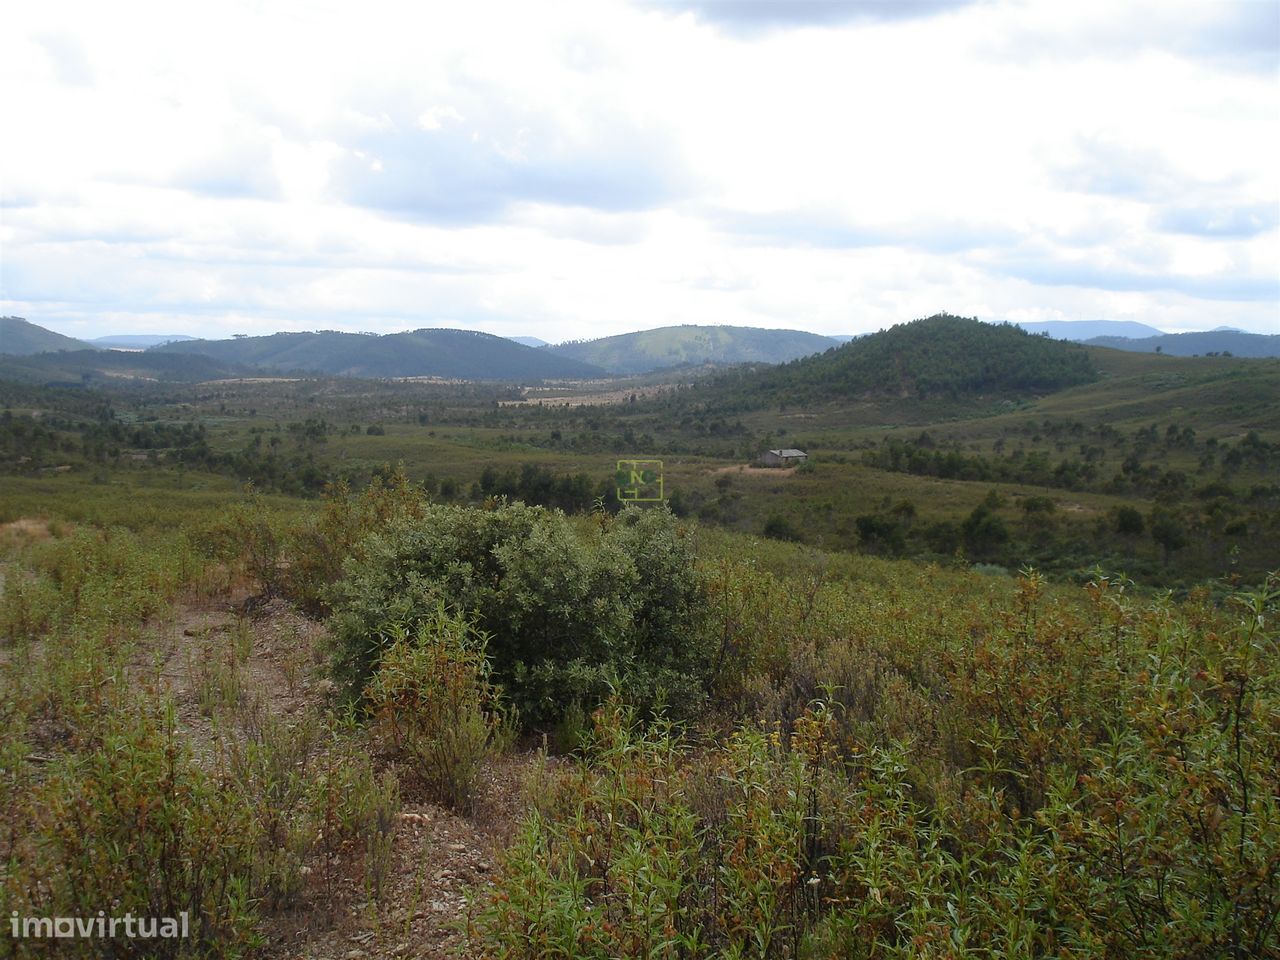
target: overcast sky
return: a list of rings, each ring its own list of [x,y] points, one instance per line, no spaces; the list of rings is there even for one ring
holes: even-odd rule
[[[559,341],[677,323],[725,323],[851,334],[942,311],[996,320],[1129,319],[1174,331],[1227,326],[1280,334],[1280,1],[1232,3],[766,2],[384,2],[41,3],[7,4],[0,42],[0,310],[75,336],[154,332],[208,336],[316,329],[386,332],[443,325]]]

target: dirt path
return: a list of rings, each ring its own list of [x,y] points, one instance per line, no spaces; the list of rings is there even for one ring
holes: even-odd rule
[[[411,957],[441,958],[467,956],[464,929],[469,910],[468,891],[489,877],[524,808],[524,783],[537,754],[528,751],[504,758],[487,769],[474,814],[464,818],[426,798],[410,773],[375,754],[380,769],[394,768],[400,783],[401,809],[395,830],[390,870],[380,899],[371,901],[359,867],[345,873],[340,861],[322,884],[314,866],[308,888],[295,908],[266,918],[263,930],[269,942],[259,955],[270,960],[348,960]],[[179,730],[190,742],[197,757],[212,761],[220,737],[229,736],[224,708],[230,700],[278,718],[297,718],[322,707],[334,688],[323,676],[323,626],[296,613],[281,601],[274,601],[247,617],[234,612],[238,605],[223,598],[212,601],[188,600],[178,605],[172,616],[157,624],[138,647],[130,668],[139,682],[167,691],[174,699]]]

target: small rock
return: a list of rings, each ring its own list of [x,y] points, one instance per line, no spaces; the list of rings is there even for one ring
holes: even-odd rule
[[[459,853],[466,852],[466,846],[461,843],[451,843],[446,846],[450,851]]]

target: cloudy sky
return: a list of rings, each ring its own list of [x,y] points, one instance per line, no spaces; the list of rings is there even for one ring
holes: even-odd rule
[[[1123,3],[715,1],[382,2],[42,3],[9,4],[0,43],[0,218],[0,310],[75,336],[142,331],[210,336],[312,329],[387,331],[446,325],[558,341],[676,323],[726,323],[850,334],[945,310],[994,320],[1132,319],[1173,331],[1227,326],[1280,333],[1280,2]]]

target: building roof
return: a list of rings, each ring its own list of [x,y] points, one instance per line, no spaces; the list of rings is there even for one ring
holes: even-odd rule
[[[796,449],[778,449],[767,451],[770,453],[783,458],[807,457],[806,452]]]

